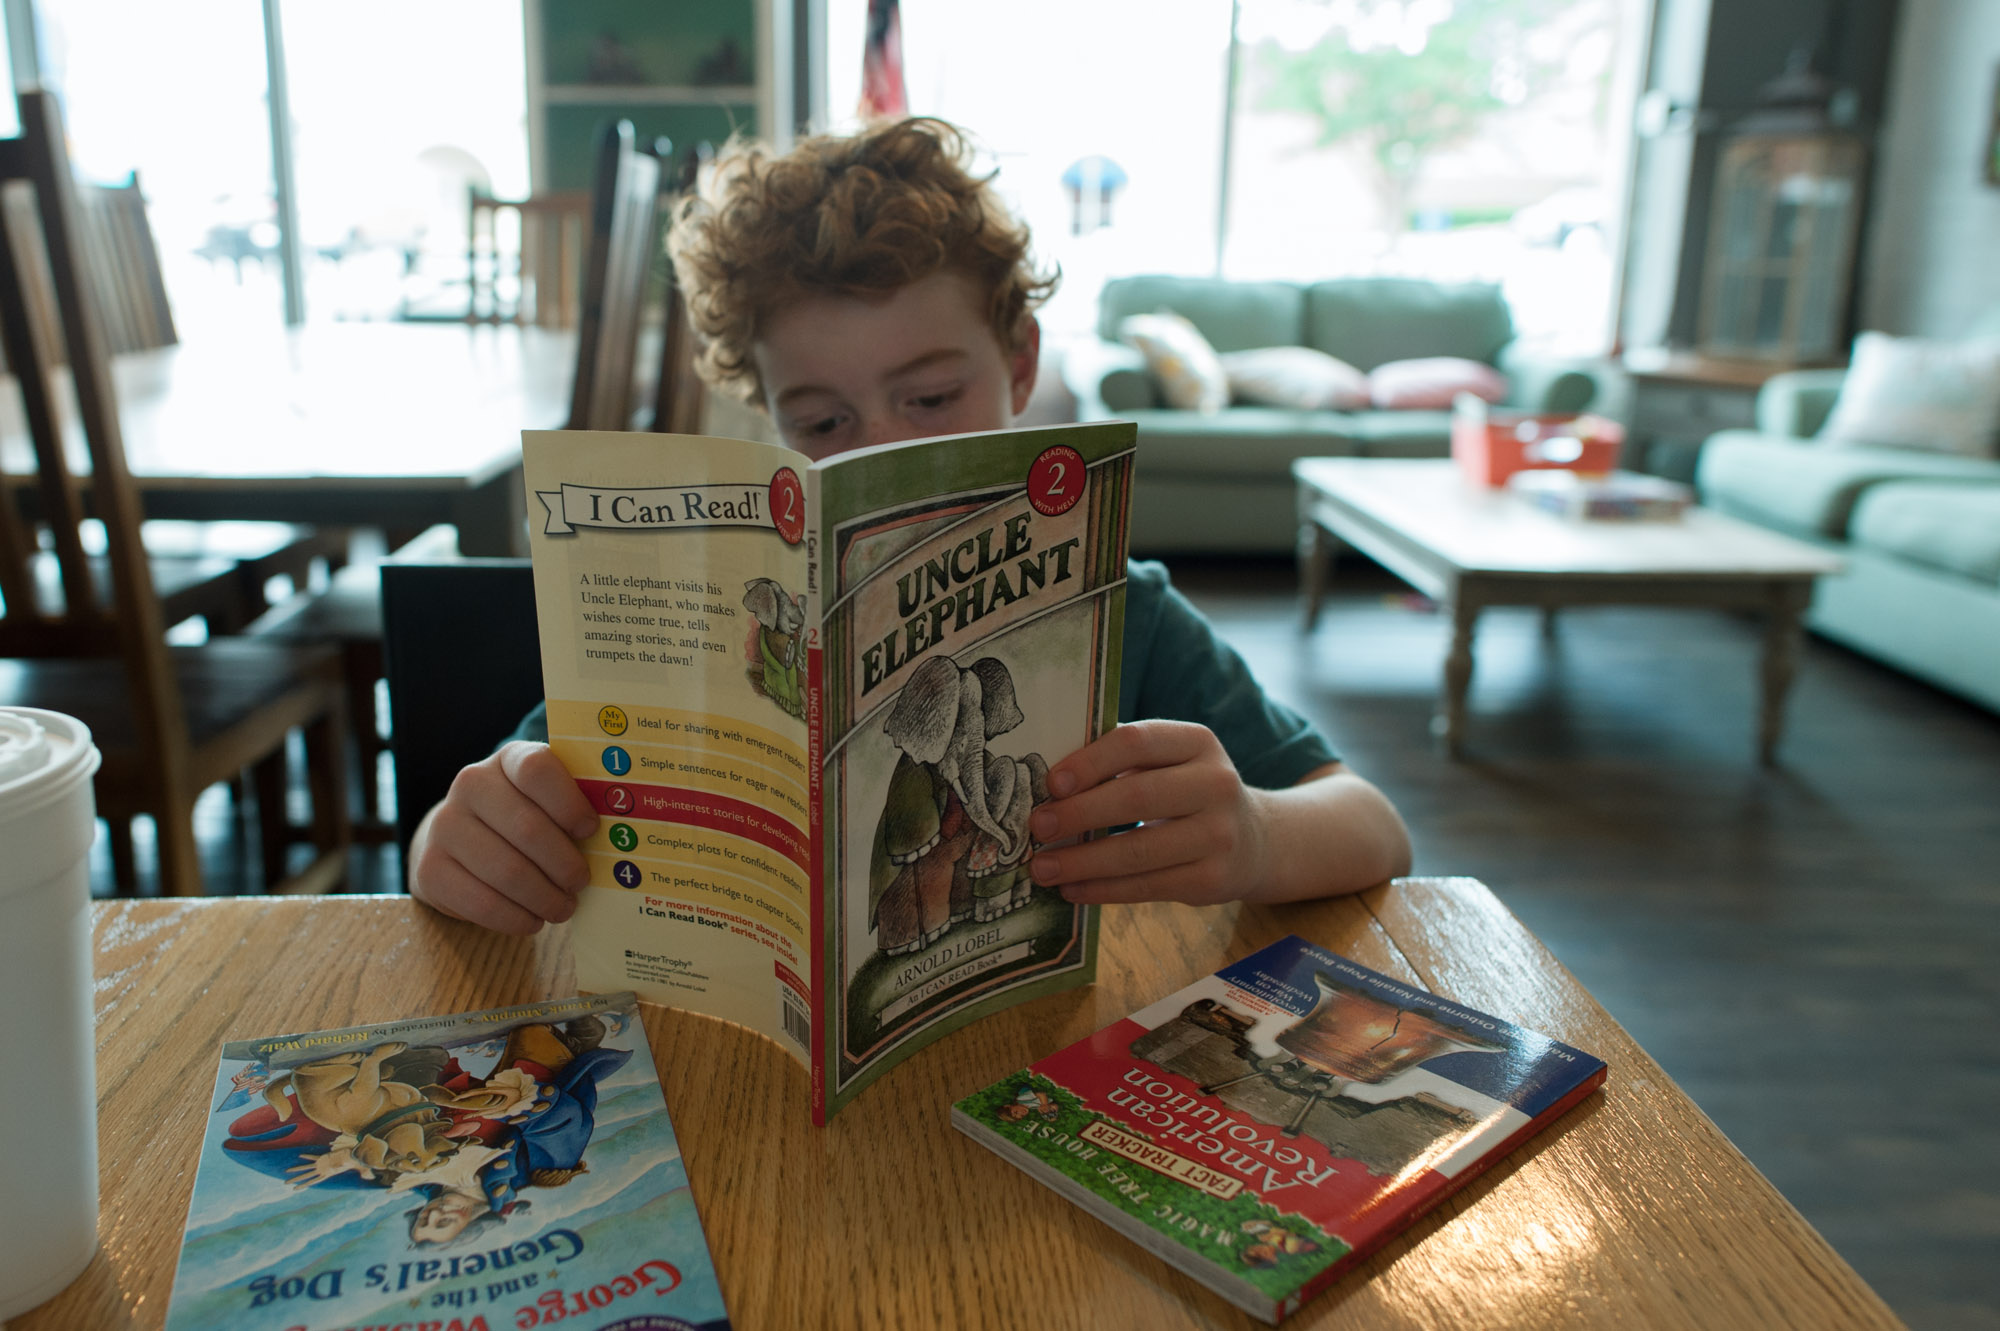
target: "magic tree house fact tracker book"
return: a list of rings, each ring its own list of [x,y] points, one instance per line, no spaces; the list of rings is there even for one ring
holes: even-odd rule
[[[366,1326],[498,1331],[559,1325],[568,1331],[669,1327],[721,1331],[729,1324],[634,995],[627,993],[225,1044],[213,1092],[198,1086],[207,1117],[166,1331],[322,1331]]]
[[[930,1040],[1001,1007],[1093,978],[1097,918],[1030,880],[1028,813],[1046,797],[1048,768],[1116,722],[1135,427],[1117,422],[950,437],[859,450],[815,463],[784,447],[733,440],[623,433],[527,432],[523,438],[550,742],[601,816],[584,848],[592,873],[571,926],[579,985],[702,1011],[760,1030],[809,1069],[815,1120],[822,1123],[873,1078]]]
[[[955,1126],[1251,1314],[1276,1323],[1431,1208],[1602,1084],[1606,1064],[1582,1051],[1453,1003],[1290,936],[958,1103],[952,1111]]]

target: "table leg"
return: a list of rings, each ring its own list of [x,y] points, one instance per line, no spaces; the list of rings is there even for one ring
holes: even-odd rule
[[[1312,517],[1301,515],[1297,543],[1297,559],[1302,601],[1302,629],[1307,632],[1315,628],[1329,570],[1332,541],[1328,533]]]
[[[1439,709],[1432,721],[1432,733],[1440,740],[1448,756],[1457,759],[1462,753],[1465,703],[1473,670],[1473,635],[1480,608],[1460,596],[1451,603],[1452,637],[1444,664]]]
[[[1783,726],[1783,708],[1789,688],[1795,676],[1802,633],[1802,618],[1811,596],[1811,584],[1785,584],[1774,589],[1767,613],[1761,667],[1761,698],[1758,739],[1760,763],[1767,766],[1775,765],[1777,746]]]

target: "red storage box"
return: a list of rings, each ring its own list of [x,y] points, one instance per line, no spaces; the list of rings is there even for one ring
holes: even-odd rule
[[[1624,437],[1621,426],[1605,418],[1587,414],[1553,415],[1495,410],[1469,393],[1457,399],[1452,423],[1451,452],[1467,478],[1489,488],[1503,485],[1515,472],[1531,469],[1561,468],[1582,472],[1608,472],[1615,469]]]

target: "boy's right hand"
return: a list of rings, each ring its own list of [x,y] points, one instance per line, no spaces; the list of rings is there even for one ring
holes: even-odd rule
[[[411,895],[443,913],[505,933],[523,935],[537,932],[545,922],[566,920],[574,913],[576,896],[590,879],[587,863],[574,842],[594,833],[599,823],[596,812],[548,745],[518,740],[505,745],[491,757],[460,770],[445,798],[425,816],[412,838],[408,879]]]

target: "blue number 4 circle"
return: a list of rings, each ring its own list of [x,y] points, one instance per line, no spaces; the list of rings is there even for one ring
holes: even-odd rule
[[[613,877],[625,889],[636,889],[642,880],[642,872],[636,864],[628,860],[620,860],[613,866]]]
[[[606,771],[615,776],[622,776],[631,770],[631,758],[627,751],[619,746],[608,746],[602,751],[601,760]]]

